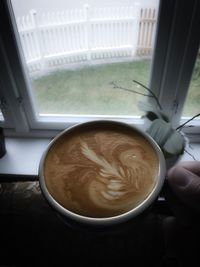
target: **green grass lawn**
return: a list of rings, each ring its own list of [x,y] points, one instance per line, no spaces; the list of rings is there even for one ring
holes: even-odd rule
[[[48,75],[32,80],[36,102],[40,113],[73,114],[108,115],[138,115],[140,114],[137,108],[137,103],[141,96],[132,93],[117,89],[113,89],[113,85],[110,83],[114,82],[121,86],[145,92],[140,86],[139,89],[135,83],[131,82],[134,79],[147,85],[150,71],[150,60],[143,60],[141,61],[137,61],[122,63],[116,63],[99,65],[73,70],[65,70],[57,71]]]
[[[200,57],[196,62],[193,73],[189,89],[187,98],[185,104],[184,110],[183,112],[183,116],[191,116],[191,117],[199,113],[200,113]]]
[[[141,115],[141,114],[137,107],[137,104],[140,99],[144,99],[144,97],[125,91],[118,89],[114,89],[111,83],[114,82],[120,86],[146,93],[142,87],[139,87],[131,81],[134,79],[148,86],[151,60],[140,60],[136,61],[121,63],[116,63],[90,66],[74,70],[66,70],[56,71],[48,75],[32,80],[36,102],[39,112],[39,113],[50,114],[72,114],[95,115]],[[198,60],[193,75],[187,100],[184,111],[184,116],[192,116],[199,112],[200,92],[200,60]]]

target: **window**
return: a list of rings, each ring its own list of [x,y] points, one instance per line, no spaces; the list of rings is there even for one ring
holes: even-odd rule
[[[141,90],[137,85],[132,83],[132,78],[149,86],[158,96],[164,110],[172,118],[173,124],[177,125],[180,121],[194,64],[198,49],[199,41],[198,27],[199,23],[199,1],[192,0],[188,3],[179,0],[173,1],[160,1],[160,12],[141,10],[141,6],[135,4],[132,9],[121,8],[95,9],[87,5],[73,12],[68,10],[58,13],[50,13],[41,15],[35,10],[31,11],[29,17],[16,18],[17,0],[1,1],[0,8],[2,22],[0,28],[1,47],[0,56],[5,68],[0,67],[1,94],[6,101],[6,107],[2,112],[8,127],[22,134],[27,134],[52,129],[62,129],[70,124],[99,117],[123,119],[131,123],[142,122],[138,119],[141,114],[136,107],[138,99],[135,94],[127,94],[122,90],[113,90],[113,81],[121,87],[135,88]],[[137,62],[138,73],[136,73],[135,62],[130,61],[130,56],[136,53],[140,55],[146,53],[148,59]],[[141,37],[136,40],[128,31],[133,28]],[[111,64],[106,64],[104,70],[102,67],[105,60]],[[97,63],[102,63],[94,67],[91,59]],[[80,88],[79,93],[75,94],[74,88]],[[148,26],[142,33],[140,28],[145,28],[145,22]],[[147,41],[146,48],[144,44],[145,37]],[[111,15],[110,22],[106,22]],[[128,57],[127,63],[123,61]],[[63,70],[57,71],[61,66]],[[158,1],[155,1],[157,6],[158,11]],[[82,80],[83,76],[88,78]],[[157,20],[157,27],[154,25]],[[117,32],[121,33],[117,37]]]
[[[23,67],[27,69],[28,73],[30,96],[35,105],[35,111],[40,119],[46,116],[67,115],[68,117],[76,115],[83,116],[127,116],[140,115],[137,105],[138,96],[122,90],[114,90],[113,82],[122,87],[137,89],[132,80],[135,79],[146,84],[148,83],[156,28],[156,21],[158,9],[158,0],[153,0],[150,7],[142,5],[142,1],[125,6],[124,2],[114,5],[114,1],[107,5],[98,1],[90,5],[77,2],[75,7],[68,7],[71,1],[63,2],[52,1],[49,8],[43,6],[37,1],[26,3],[27,14],[23,16],[19,6],[19,0],[12,0],[19,38],[25,63]]]

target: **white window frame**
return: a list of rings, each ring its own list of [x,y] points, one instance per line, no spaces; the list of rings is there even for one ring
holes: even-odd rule
[[[200,5],[198,0],[183,1],[181,0],[160,0],[160,5],[158,19],[158,25],[151,72],[151,78],[149,82],[149,86],[158,96],[159,100],[167,115],[171,118],[174,127],[179,126],[181,115],[186,97],[188,88],[199,47],[200,37],[198,30],[200,23]],[[79,122],[103,118],[123,120],[128,123],[133,123],[140,126],[142,122],[138,117],[130,116],[69,116],[50,116],[37,117],[32,95],[30,88],[30,83],[26,71],[24,57],[19,48],[20,44],[11,3],[11,0],[0,1],[0,15],[4,21],[0,27],[0,38],[1,43],[0,48],[0,57],[3,63],[0,69],[0,98],[6,101],[6,106],[2,111],[5,119],[4,126],[7,130],[7,134],[45,136],[54,136],[60,130]],[[199,141],[199,136],[200,130],[199,121],[194,121],[195,127],[186,127],[186,132]]]
[[[200,19],[200,1],[183,1],[179,0],[175,1],[165,1],[163,0],[161,5],[159,18],[161,19],[158,30],[155,49],[156,51],[154,58],[154,64],[152,71],[150,87],[154,89],[156,94],[159,95],[159,100],[165,112],[172,119],[172,123],[174,127],[187,121],[190,118],[181,118],[182,113],[187,95],[192,74],[200,44],[200,35],[199,31]],[[192,121],[188,126],[184,127],[184,131],[193,142],[200,142],[200,119]],[[170,34],[166,35],[167,30],[163,29],[169,29]],[[163,57],[163,53],[166,58],[164,61]],[[164,16],[168,18],[164,20]]]

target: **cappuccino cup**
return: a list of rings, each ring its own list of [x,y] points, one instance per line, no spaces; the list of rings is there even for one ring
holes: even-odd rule
[[[56,136],[49,144],[41,159],[39,169],[39,181],[42,192],[49,203],[64,220],[90,226],[111,226],[126,222],[136,217],[144,212],[158,197],[164,182],[166,169],[164,157],[161,150],[157,144],[148,134],[134,126],[131,126],[125,123],[108,120],[98,120],[78,124],[65,130]]]

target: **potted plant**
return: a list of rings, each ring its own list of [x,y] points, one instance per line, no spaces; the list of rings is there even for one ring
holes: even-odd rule
[[[165,157],[166,161],[167,168],[169,168],[175,164],[180,158],[183,154],[185,152],[195,159],[187,150],[188,140],[182,130],[187,123],[195,118],[200,115],[200,113],[196,115],[181,125],[176,128],[173,128],[169,117],[165,114],[159,101],[157,97],[152,90],[147,87],[141,83],[135,80],[132,81],[142,87],[148,92],[146,93],[138,92],[138,91],[126,88],[119,86],[113,81],[112,84],[114,89],[119,89],[127,91],[149,97],[155,99],[151,103],[147,101],[138,101],[138,108],[144,112],[143,118],[145,119],[146,128],[146,132],[155,140],[162,150]]]

